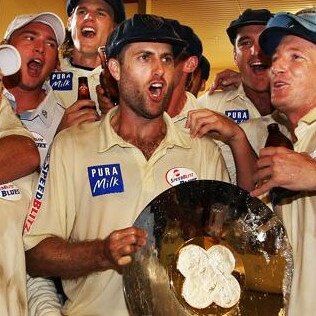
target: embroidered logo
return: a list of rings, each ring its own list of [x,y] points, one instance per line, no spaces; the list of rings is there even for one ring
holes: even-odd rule
[[[166,174],[166,179],[168,183],[172,186],[174,186],[182,183],[191,181],[196,180],[198,179],[197,174],[193,171],[189,169],[181,167],[177,168],[173,168],[169,170]]]
[[[63,91],[72,90],[73,88],[73,73],[69,72],[53,72],[50,77],[50,86],[51,86],[53,90],[58,90]]]
[[[18,187],[12,183],[8,183],[6,184],[0,185],[0,198],[3,199],[12,201],[16,201],[21,199],[21,193]]]
[[[90,185],[92,196],[97,196],[107,194],[123,192],[124,190],[124,185],[122,177],[121,169],[119,164],[111,164],[107,165],[101,165],[88,167],[88,174]]]
[[[249,120],[249,111],[247,110],[227,110],[226,112],[225,110],[225,115],[229,117],[235,121],[238,124],[245,121]]]

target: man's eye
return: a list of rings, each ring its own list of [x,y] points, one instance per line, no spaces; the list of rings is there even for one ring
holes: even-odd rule
[[[103,11],[98,11],[98,15],[101,16],[107,16],[108,15],[107,12]]]
[[[251,47],[252,45],[252,41],[250,40],[243,40],[239,42],[238,45],[238,46],[243,47]]]
[[[77,14],[79,15],[83,15],[87,12],[83,9],[79,9],[78,11],[77,9]]]
[[[165,56],[163,59],[164,62],[168,64],[172,63],[174,59],[173,58],[172,56]]]

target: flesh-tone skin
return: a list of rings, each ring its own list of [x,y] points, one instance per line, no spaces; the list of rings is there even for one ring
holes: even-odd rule
[[[91,68],[95,68],[101,64],[101,61],[98,52],[98,48],[104,45],[108,36],[115,27],[113,10],[109,4],[102,0],[80,0],[73,14],[68,18],[68,28],[71,32],[72,37],[74,44],[74,49],[72,59],[75,64]]]
[[[112,118],[111,124],[115,131],[126,141],[138,147],[148,160],[167,132],[163,118],[163,113],[167,106],[168,98],[172,88],[174,69],[174,63],[171,46],[163,43],[140,43],[131,43],[124,47],[119,59],[109,59],[109,68],[113,76],[118,82],[120,93],[120,103],[117,114]],[[120,270],[122,266],[131,263],[131,254],[135,252],[146,243],[147,234],[144,230],[132,227],[115,231],[103,240],[84,241],[71,243],[56,237],[47,238],[26,253],[27,270],[31,275],[54,276],[59,276],[63,278],[75,278],[99,271],[110,269]]]
[[[53,30],[48,26],[42,23],[36,22],[32,22],[14,32],[10,38],[9,43],[17,48],[21,56],[21,70],[15,75],[4,78],[4,85],[15,97],[17,104],[17,113],[19,113],[36,108],[41,103],[45,97],[45,93],[42,89],[42,85],[51,72],[56,68],[57,62],[58,50],[56,39]]]
[[[98,52],[98,48],[105,45],[108,35],[111,33],[115,26],[113,9],[108,3],[102,0],[80,0],[74,11],[68,20],[68,29],[71,33],[74,44],[74,48],[72,54],[72,62],[77,65],[84,67],[95,68],[101,65],[101,60]],[[92,122],[98,120],[99,118],[95,110],[95,102],[90,100],[79,100],[65,110],[65,114],[60,126],[59,130],[85,122]],[[104,95],[105,91],[99,86],[90,88],[97,88],[98,101],[101,112],[105,114],[113,105],[108,98]]]
[[[2,184],[10,182],[25,176],[37,170],[40,162],[39,154],[36,145],[32,139],[24,136],[14,135],[9,135],[11,136],[4,137],[0,139],[0,162],[1,166],[0,171],[0,184]]]
[[[283,37],[272,58],[272,64],[270,73],[271,81],[271,93],[272,101],[277,109],[286,114],[292,126],[292,131],[297,125],[298,121],[312,109],[316,106],[316,92],[314,80],[311,80],[311,74],[315,73],[316,69],[316,45],[306,40],[292,35],[288,35]],[[272,187],[279,186],[294,190],[316,190],[316,162],[307,153],[297,153],[291,150],[279,147],[261,149],[257,165],[259,169],[255,176],[255,181],[259,181],[262,179],[269,179],[263,185],[252,192],[252,195],[257,196],[271,189]]]

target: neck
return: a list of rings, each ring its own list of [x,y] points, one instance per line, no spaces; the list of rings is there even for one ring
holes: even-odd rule
[[[36,109],[39,105],[44,99],[46,95],[44,90],[40,88],[40,89],[33,90],[27,91],[29,90],[24,90],[18,87],[14,87],[7,90],[14,96],[16,103],[16,110],[17,114],[30,110]]]
[[[180,114],[184,107],[187,100],[187,97],[185,89],[185,84],[180,83],[175,86],[174,85],[173,91],[169,100],[167,108],[167,112],[172,118]]]
[[[146,158],[148,160],[160,144],[166,134],[166,125],[163,119],[163,115],[154,119],[148,119],[138,116],[132,111],[128,108],[125,107],[120,104],[118,110],[112,118],[111,121],[111,125],[115,131],[122,139],[140,149]]]
[[[245,86],[243,86],[246,95],[255,106],[259,112],[262,116],[270,114],[273,112],[274,108],[271,102],[271,100],[270,91],[258,92],[251,89]]]
[[[80,52],[78,52],[75,48],[72,55],[72,61],[74,64],[79,66],[91,68],[95,68],[101,65],[101,60],[99,56],[98,52],[91,54],[84,54]]]

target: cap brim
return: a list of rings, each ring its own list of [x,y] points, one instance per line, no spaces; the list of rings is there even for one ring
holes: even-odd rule
[[[268,55],[272,55],[284,36],[288,35],[292,35],[300,37],[312,42],[316,44],[316,25],[307,20],[300,16],[296,16],[288,13],[280,13],[270,20],[268,24],[266,29],[262,32],[259,38],[259,44],[262,50]]]
[[[16,48],[10,45],[0,45],[0,70],[3,76],[9,76],[15,73],[20,69],[21,65],[21,58],[19,53]]]

